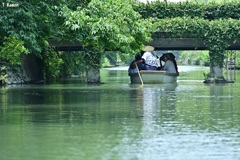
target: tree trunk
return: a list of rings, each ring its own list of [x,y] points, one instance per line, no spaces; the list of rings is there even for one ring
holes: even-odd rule
[[[223,68],[217,66],[211,65],[210,66],[210,73],[211,77],[216,79],[224,77],[223,76]]]
[[[222,54],[217,53],[214,51],[209,51],[210,61],[210,76],[205,79],[204,83],[225,83],[229,81],[225,80],[224,76],[223,75],[223,69],[224,55]]]
[[[205,83],[227,83],[227,82],[224,77],[223,74],[223,68],[216,65],[212,65],[215,63],[211,64],[210,65],[210,77],[207,77],[204,82]]]
[[[87,83],[100,83],[100,69],[96,69],[92,67],[91,67],[89,68],[88,68],[86,72],[87,76]]]

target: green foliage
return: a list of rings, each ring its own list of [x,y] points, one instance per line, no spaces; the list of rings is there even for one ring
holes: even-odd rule
[[[108,61],[109,65],[115,65],[117,61],[117,58],[118,52],[110,51],[109,52],[105,52],[104,56],[105,58],[104,57],[104,62],[107,62]],[[105,60],[106,58],[107,60],[107,61]],[[104,67],[104,64],[103,65]]]
[[[0,66],[0,85],[5,84],[7,82],[8,82],[6,70],[7,70],[7,67],[5,66]]]
[[[106,0],[102,1],[96,0],[92,0],[87,7],[78,7],[77,10],[71,10],[66,6],[63,7],[61,14],[65,19],[65,24],[70,30],[74,31],[74,36],[73,34],[72,40],[81,42],[84,48],[87,48],[88,50],[85,49],[86,57],[97,61],[102,58],[94,54],[102,54],[103,51],[110,50],[118,50],[125,53],[134,53],[140,50],[143,46],[142,42],[151,40],[151,31],[153,31],[153,27],[151,19],[142,19],[140,14],[134,11],[132,6],[134,5],[133,1],[125,0]],[[93,65],[97,62],[92,62],[88,58],[89,65]]]
[[[130,64],[132,61],[133,60],[135,59],[135,54],[119,54],[120,58],[123,62],[125,64]],[[140,53],[140,52],[139,51],[139,53]]]
[[[178,58],[178,63],[183,64],[189,64],[188,62],[193,62],[191,61],[195,62],[195,65],[205,65],[209,64],[209,55],[208,51],[198,51],[194,50],[196,51],[180,51],[180,56]],[[191,64],[193,63],[189,63]]]
[[[240,66],[240,51],[236,51],[236,64],[239,68]]]
[[[10,37],[6,37],[3,39],[4,41],[2,46],[0,46],[0,57],[1,61],[3,61],[12,65],[19,65],[21,64],[21,60],[20,58],[22,54],[28,54],[29,52],[24,46],[24,42],[22,40],[15,38],[17,37],[11,36]]]
[[[155,18],[156,23],[158,27],[158,31],[155,35],[155,37],[161,37],[184,38],[202,38],[209,49],[210,59],[210,63],[216,63],[213,65],[223,66],[224,52],[231,42],[230,40],[234,40],[238,41],[240,36],[239,30],[240,22],[239,20],[240,16],[240,3],[222,3],[224,4],[211,3],[203,4],[188,2],[173,3],[156,1],[158,2],[145,4],[141,3],[135,8],[144,18],[151,17]]]
[[[217,64],[214,64],[220,67],[223,67],[224,60],[225,56],[226,56],[225,51],[232,41],[230,40],[233,40],[238,41],[240,34],[239,29],[240,31],[240,20],[226,19],[220,19],[218,20],[210,21],[209,26],[209,28],[205,28],[205,32],[204,39],[205,43],[209,48],[210,60],[210,64],[215,63]]]
[[[103,61],[102,66],[106,66],[107,67],[111,66],[109,59],[105,57]]]
[[[83,52],[79,51],[77,52],[63,52],[61,55],[61,57],[64,63],[61,68],[61,72],[63,75],[61,76],[68,76],[74,74],[81,74],[79,73],[85,71],[84,54]]]
[[[11,7],[3,6],[0,10],[0,35],[4,37],[7,37],[11,35],[23,41],[26,47],[31,52],[38,52],[38,54],[41,50],[41,47],[39,46],[37,42],[37,38],[39,38],[38,29],[37,30],[38,27],[35,19],[34,18],[34,14],[25,7],[27,7],[31,8],[31,6],[27,5],[24,4],[27,2],[20,2],[20,5],[18,2],[14,1],[9,1],[14,4],[19,4],[19,6],[17,7]]]
[[[185,17],[181,18],[177,16],[176,18],[166,19],[160,19],[156,20],[155,24],[159,30],[154,34],[154,37],[160,37],[165,38],[169,37],[174,38],[201,38],[210,51],[209,53],[211,57],[210,59],[210,63],[216,63],[214,64],[221,67],[223,66],[224,52],[230,44],[235,42],[239,40],[240,34],[239,29],[240,31],[240,20],[228,19],[221,19],[209,21],[202,18],[197,18]],[[197,44],[195,48],[198,48]]]
[[[22,53],[34,53],[43,59],[45,64],[44,72],[47,77],[57,77],[62,63],[61,57],[52,51],[45,53],[49,46],[48,42],[48,38],[77,41],[83,45],[83,55],[82,53],[83,62],[79,65],[77,59],[74,63],[70,55],[68,60],[62,57],[67,63],[72,61],[77,67],[69,66],[67,73],[74,72],[76,68],[82,66],[99,68],[103,59],[104,51],[117,50],[125,54],[120,55],[122,60],[126,63],[134,53],[139,52],[143,42],[150,41],[152,37],[193,38],[201,38],[210,50],[211,60],[217,61],[218,65],[221,66],[222,60],[225,56],[223,51],[232,43],[230,40],[239,41],[240,20],[240,2],[219,4],[215,3],[210,3],[204,4],[188,2],[174,3],[157,1],[153,3],[136,3],[130,0],[83,0],[79,1],[73,0],[60,0],[56,1],[38,0],[31,1],[27,0],[4,0],[0,3],[6,3],[18,4],[18,7],[9,7],[0,4],[0,55],[1,61],[8,61],[12,64],[19,64]]]
[[[157,32],[154,35],[154,37],[160,37],[183,38],[202,38],[205,44],[209,49],[210,59],[210,63],[221,67],[223,66],[224,52],[230,44],[239,41],[240,34],[239,29],[240,31],[240,2],[232,3],[221,3],[223,4],[215,3],[202,3],[184,2],[176,3],[166,2],[155,1],[157,2],[145,4],[143,3],[138,3],[138,6],[134,9],[137,11],[145,18],[151,17],[155,18],[155,21],[158,28]],[[234,42],[230,41],[234,39]]]
[[[204,80],[208,80],[211,76],[210,72],[205,72],[203,73],[204,77]]]
[[[59,76],[60,72],[61,64],[62,66],[63,62],[61,58],[61,52],[59,53],[50,48],[51,49],[46,50],[43,55],[44,66],[44,70],[43,71],[44,75],[47,79],[48,80],[54,80]]]
[[[15,63],[20,64],[19,49],[21,45],[28,51],[37,55],[38,57],[43,58],[46,67],[51,66],[51,63],[55,64],[55,59],[48,58],[44,59],[49,56],[50,57],[49,53],[44,53],[45,49],[47,51],[49,46],[48,41],[49,38],[60,39],[65,35],[65,27],[61,24],[63,24],[63,19],[58,16],[58,12],[61,5],[71,3],[71,7],[76,6],[77,1],[71,0],[60,0],[56,1],[38,0],[31,1],[25,0],[20,1],[16,0],[3,0],[0,4],[0,46],[3,46],[4,46],[7,42],[10,46],[10,42],[1,37],[8,37],[13,36],[16,40],[11,43],[11,47],[3,49],[3,47],[0,50],[2,54],[6,54],[8,59],[11,58],[11,63]],[[45,74],[49,73],[50,74],[45,76],[49,77],[56,77],[56,73],[58,73],[59,68],[55,67],[60,65],[55,65],[54,67],[48,68],[44,68]],[[18,45],[14,45],[15,42],[17,44],[16,39],[19,41]],[[14,7],[8,6],[10,4],[16,5]],[[55,56],[55,52],[51,52],[53,57]],[[2,59],[6,61],[6,58]],[[10,52],[11,50],[15,52]]]
[[[233,2],[221,3],[202,3],[188,2],[190,1],[176,3],[170,2],[156,1],[156,2],[144,4],[145,3],[138,3],[138,4],[134,9],[138,12],[145,18],[151,17],[154,18],[161,19],[179,17],[188,17],[195,18],[193,17],[203,18],[209,20],[230,18],[235,19],[239,19],[240,17],[240,1],[236,2],[232,3]]]

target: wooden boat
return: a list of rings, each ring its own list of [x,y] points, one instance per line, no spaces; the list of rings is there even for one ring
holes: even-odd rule
[[[142,79],[144,84],[154,84],[169,83],[173,83],[177,81],[177,77],[179,76],[179,73],[169,73],[165,71],[161,71],[157,70],[158,71],[152,70],[141,70],[140,73]],[[131,82],[132,83],[134,84],[141,83],[141,81],[138,73],[131,73],[129,74]]]

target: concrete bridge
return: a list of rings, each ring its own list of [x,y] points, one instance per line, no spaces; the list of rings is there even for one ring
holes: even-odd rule
[[[154,38],[152,42],[146,43],[143,44],[148,45],[154,46],[155,50],[208,50],[207,46],[206,46],[201,38]],[[82,50],[82,47],[80,43],[76,43],[65,41],[49,40],[49,44],[52,46],[53,46],[59,51],[77,51]],[[229,44],[231,45],[226,49],[229,50],[240,50],[240,41],[235,43],[231,42]]]

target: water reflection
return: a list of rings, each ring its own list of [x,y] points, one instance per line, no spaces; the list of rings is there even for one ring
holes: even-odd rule
[[[151,160],[160,159],[193,159],[198,160],[203,159],[234,160],[240,158],[240,128],[239,123],[240,105],[239,82],[232,84],[205,84],[197,77],[202,74],[203,70],[195,71],[185,71],[184,77],[179,77],[178,83],[156,85],[146,84],[142,85],[130,84],[127,70],[105,70],[101,73],[106,76],[102,78],[103,83],[99,85],[87,85],[81,82],[65,80],[64,83],[44,85],[25,85],[0,88],[0,154],[2,159],[18,160],[22,159],[29,160],[44,160],[84,159],[88,160],[97,159],[146,159]],[[191,75],[189,80],[187,75]]]
[[[211,117],[210,122],[214,124],[214,126],[218,126],[218,127],[213,129],[218,130],[225,129],[228,127],[226,126],[232,125],[230,126],[237,125],[233,123],[232,124],[238,116],[236,114],[236,107],[238,108],[240,100],[237,98],[240,98],[239,93],[236,93],[234,87],[236,85],[232,84],[217,84],[213,85],[210,85],[210,111]]]
[[[143,112],[144,122],[148,122],[146,123],[152,122],[158,118],[159,116],[162,117],[162,110],[165,110],[163,109],[167,108],[170,110],[175,108],[176,99],[176,95],[175,90],[177,86],[177,83],[173,84],[164,84],[157,86],[157,87],[153,85],[151,86],[144,86],[143,91],[143,103],[142,108],[143,106]],[[161,112],[158,111],[160,110]]]

